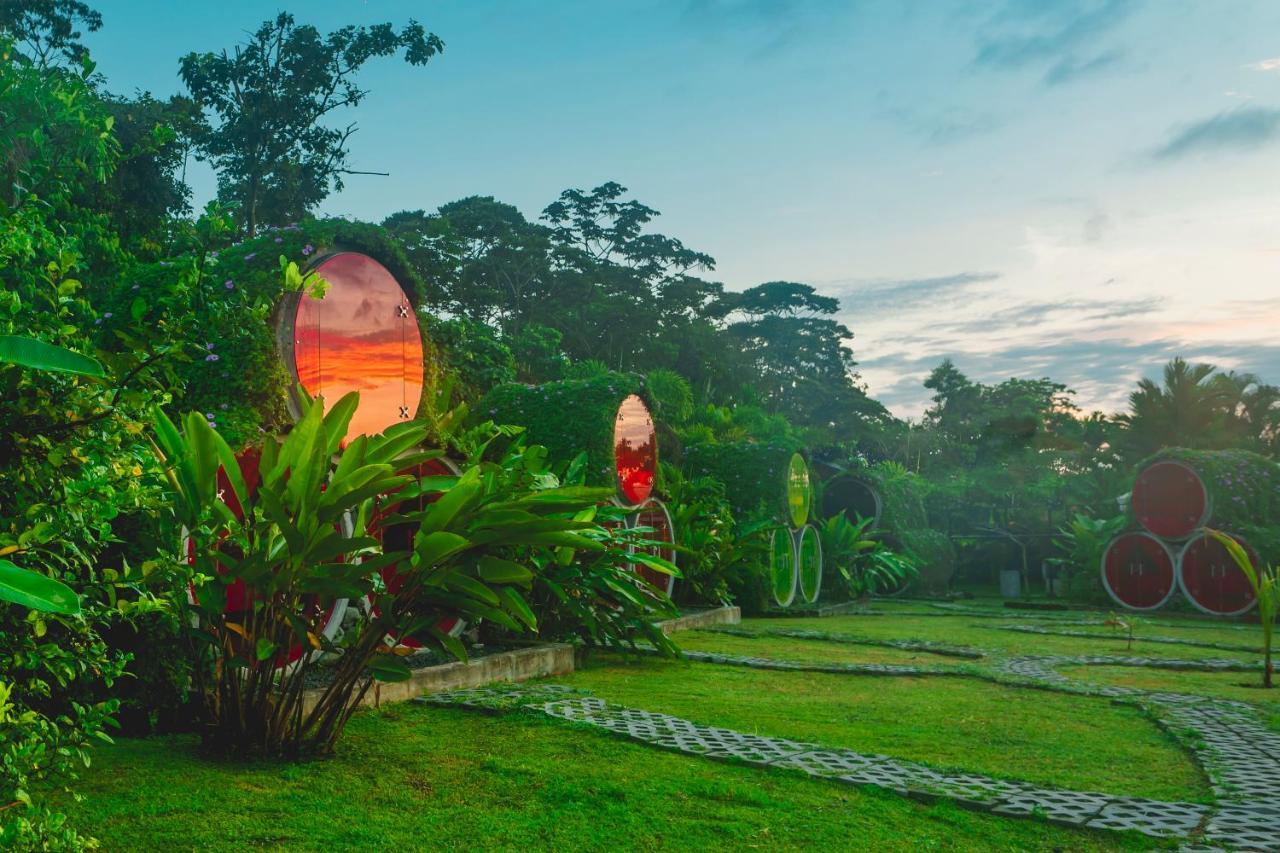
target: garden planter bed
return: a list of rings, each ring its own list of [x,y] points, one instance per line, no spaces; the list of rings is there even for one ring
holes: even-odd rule
[[[739,607],[734,605],[704,610],[687,612],[678,617],[658,623],[667,636],[678,631],[694,630],[716,625],[727,625],[738,624],[741,619],[741,611]]]
[[[409,679],[401,682],[375,682],[360,702],[360,706],[379,706],[385,703],[407,701],[426,693],[481,686],[503,681],[518,682],[540,677],[571,674],[574,670],[574,649],[570,644],[553,643],[497,652],[474,658],[466,662],[455,661],[441,664],[425,657],[421,668],[414,668]],[[304,691],[304,713],[312,708],[325,689],[318,686]]]

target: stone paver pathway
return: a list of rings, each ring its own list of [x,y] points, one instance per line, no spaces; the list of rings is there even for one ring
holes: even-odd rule
[[[1135,830],[1151,836],[1193,840],[1186,850],[1229,848],[1243,850],[1280,851],[1280,735],[1267,728],[1251,705],[1185,694],[1158,692],[1077,682],[1056,671],[1063,666],[1112,665],[1218,672],[1256,670],[1258,666],[1230,660],[1187,661],[1134,657],[1042,655],[998,659],[989,674],[1003,682],[1094,695],[1141,705],[1188,748],[1210,776],[1216,799],[1215,805],[1163,801],[1060,789],[966,773],[942,772],[916,762],[709,726],[669,715],[620,706],[560,685],[501,685],[433,695],[419,701],[492,712],[528,710],[691,755],[794,770],[845,784],[878,786],[923,800],[947,799],[965,807],[1008,816],[1038,815],[1060,824],[1094,829]],[[982,675],[971,667],[953,667],[815,663],[704,652],[685,652],[688,660],[774,670],[869,675]],[[807,632],[785,632],[804,639]]]
[[[1142,634],[1134,638],[1135,643],[1146,643],[1180,645],[1224,651],[1236,651],[1257,654],[1261,654],[1261,649],[1255,646],[1232,644],[1165,636],[1153,636]],[[1055,636],[1124,642],[1125,638],[1119,634],[1107,634],[1068,630],[1052,630],[1030,625],[1004,625],[1000,626],[983,626],[1005,631],[1050,636]]]

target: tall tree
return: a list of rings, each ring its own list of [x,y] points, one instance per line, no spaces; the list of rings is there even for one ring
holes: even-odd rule
[[[550,251],[549,230],[544,226],[528,222],[518,209],[489,197],[473,196],[443,205],[433,216],[420,211],[404,211],[390,216],[384,223],[403,243],[412,260],[425,273],[435,272],[440,284],[442,308],[477,321],[497,323],[505,332],[516,334],[530,318],[530,302],[542,296],[550,273]]]
[[[243,229],[252,237],[262,223],[281,223],[296,219],[343,185],[343,175],[361,173],[347,168],[348,142],[357,125],[329,126],[320,123],[336,111],[359,104],[370,93],[357,84],[356,75],[369,59],[403,53],[406,62],[419,67],[443,50],[443,41],[413,21],[397,33],[390,23],[366,27],[346,26],[323,37],[313,26],[297,24],[291,14],[283,13],[262,24],[247,42],[229,52],[188,54],[181,59],[180,74],[192,97],[212,121],[199,140],[199,148],[217,169],[220,199],[238,202]]]
[[[89,32],[96,32],[102,25],[102,15],[80,0],[0,0],[0,33],[13,39],[19,46],[18,57],[43,68],[63,62],[80,64],[88,52],[79,40],[82,36],[81,28]]]
[[[821,429],[839,441],[856,440],[867,433],[872,425],[888,421],[887,412],[858,386],[853,353],[845,342],[853,337],[850,329],[832,318],[840,306],[837,299],[820,295],[812,286],[792,282],[770,281],[737,294],[726,294],[721,302],[733,321],[727,327],[728,336],[746,359],[750,386],[758,390],[765,405],[790,417],[798,425]]]

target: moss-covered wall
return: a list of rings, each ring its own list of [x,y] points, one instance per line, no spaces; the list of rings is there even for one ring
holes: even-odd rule
[[[787,518],[787,470],[790,459],[800,448],[788,444],[744,442],[688,444],[684,448],[684,472],[687,477],[710,476],[724,484],[726,497],[737,516],[742,519],[762,510],[781,521]]]
[[[615,421],[619,406],[626,397],[636,393],[653,409],[645,389],[643,377],[636,374],[612,372],[587,379],[557,381],[539,385],[503,384],[491,389],[476,408],[478,416],[500,423],[523,426],[530,441],[547,447],[552,460],[565,461],[584,451],[588,454],[588,485],[614,487],[616,478],[613,451]]]

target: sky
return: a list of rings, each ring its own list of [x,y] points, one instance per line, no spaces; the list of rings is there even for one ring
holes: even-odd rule
[[[292,7],[244,0],[98,0],[105,26],[85,39],[114,92],[177,93],[180,55],[229,47],[283,8],[325,31],[344,25],[418,20],[445,41],[445,52],[424,67],[376,59],[359,78],[371,94],[357,109],[334,120],[359,123],[349,157],[351,168],[391,172],[391,177],[354,177],[319,212],[378,221],[399,209],[428,209],[468,195],[495,195],[533,218],[564,189],[616,181],[663,214],[653,227],[718,260],[711,277],[734,291],[772,280],[802,281],[838,299],[868,391],[900,416],[917,417],[930,402],[921,381],[945,357],[978,382],[1047,376],[1073,387],[1084,410],[1121,411],[1134,383],[1177,355],[1280,381],[1280,3],[1266,0],[421,0],[315,0]],[[198,164],[189,172],[198,204],[213,195],[213,177]]]

